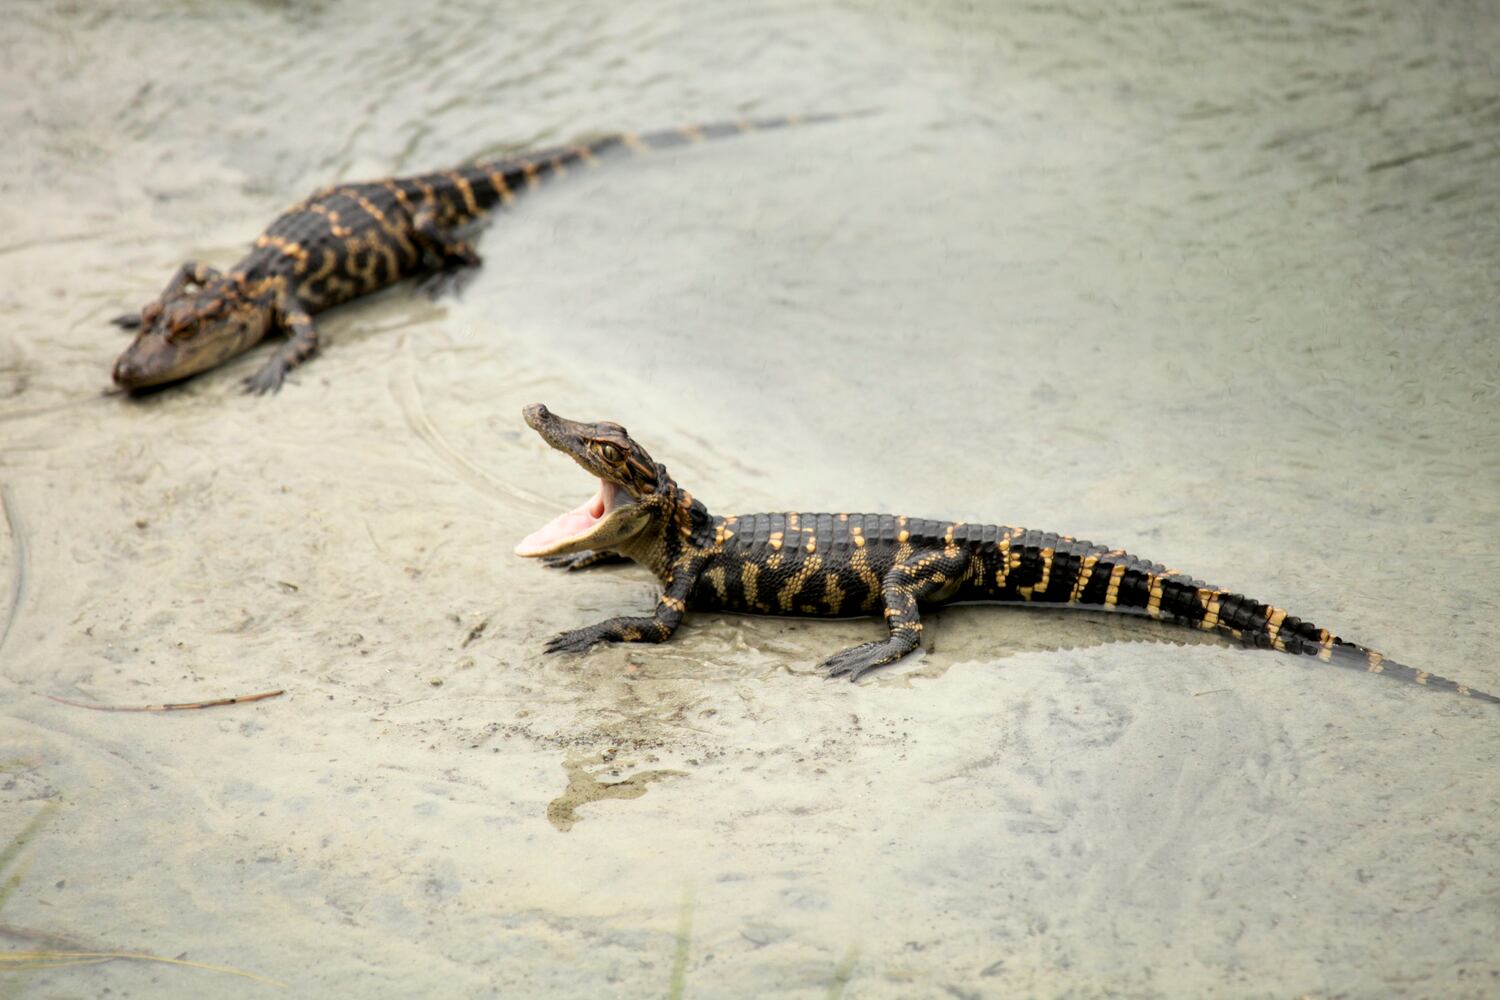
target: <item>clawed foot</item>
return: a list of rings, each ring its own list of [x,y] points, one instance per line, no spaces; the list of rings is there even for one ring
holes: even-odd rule
[[[597,626],[592,626],[559,633],[546,644],[544,652],[548,654],[565,652],[570,653],[584,653],[597,644],[609,641],[613,638],[606,634]]]
[[[280,358],[273,358],[254,374],[246,378],[244,382],[245,392],[261,395],[279,392],[285,377],[285,368],[280,362]]]
[[[888,639],[866,643],[846,649],[827,658],[819,664],[819,669],[823,670],[829,679],[847,674],[850,681],[856,681],[864,674],[880,666],[893,662],[901,657],[905,651],[894,646]]]

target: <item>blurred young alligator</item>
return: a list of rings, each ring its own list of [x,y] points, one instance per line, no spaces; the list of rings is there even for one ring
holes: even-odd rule
[[[571,570],[626,557],[652,570],[664,587],[651,616],[614,618],[555,636],[546,652],[582,652],[601,642],[659,642],[670,638],[687,609],[824,617],[884,614],[890,636],[837,652],[819,665],[830,676],[846,675],[853,680],[918,648],[922,631],[919,607],[955,602],[1016,602],[1139,611],[1150,617],[1226,635],[1250,645],[1298,654],[1499,704],[1500,698],[1394,661],[1271,606],[1202,583],[1161,565],[1070,537],[1012,527],[945,522],[875,514],[778,513],[715,517],[617,424],[570,422],[538,404],[525,408],[524,419],[550,446],[567,454],[601,482],[597,495],[528,536],[514,549],[519,556],[543,558],[552,566]]]
[[[546,150],[511,159],[482,161],[450,171],[325,187],[286,211],[256,240],[251,253],[224,273],[196,262],[183,263],[158,298],[140,311],[114,319],[119,326],[140,331],[113,368],[114,381],[129,390],[167,383],[210,369],[252,347],[273,331],[283,331],[289,338],[245,384],[257,394],[279,389],[287,372],[309,358],[319,346],[314,314],[414,275],[432,275],[436,287],[465,269],[480,265],[480,256],[456,231],[480,219],[488,210],[577,165],[595,166],[610,153],[660,150],[748,132],[841,120],[868,112],[774,118],[695,126],[644,134],[616,133],[583,144]]]

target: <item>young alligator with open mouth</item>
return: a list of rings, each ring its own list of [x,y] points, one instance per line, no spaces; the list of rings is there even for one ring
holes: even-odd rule
[[[1139,611],[1153,618],[1227,635],[1248,644],[1298,654],[1499,704],[1500,698],[1391,660],[1267,604],[1216,588],[1123,552],[1068,537],[1014,527],[946,522],[876,514],[776,513],[715,517],[616,423],[575,423],[534,404],[525,408],[524,419],[552,447],[569,455],[601,483],[597,495],[531,534],[516,547],[515,553],[570,570],[627,557],[652,570],[664,587],[651,616],[614,618],[555,636],[546,652],[582,652],[602,642],[660,642],[670,638],[687,609],[826,617],[884,614],[890,636],[837,652],[819,665],[830,676],[847,675],[852,681],[917,649],[922,631],[919,607],[958,602],[1016,602]]]
[[[258,394],[279,389],[288,371],[307,360],[319,346],[313,315],[411,276],[429,274],[440,280],[482,263],[477,252],[455,232],[477,221],[496,204],[509,204],[517,194],[578,164],[596,166],[607,154],[660,150],[749,132],[852,118],[869,112],[773,118],[694,126],[645,134],[617,133],[583,144],[552,149],[510,159],[482,161],[450,171],[325,187],[281,214],[257,240],[249,254],[225,273],[190,260],[179,268],[156,301],[113,322],[140,332],[114,365],[113,378],[122,388],[137,389],[173,382],[214,367],[250,349],[275,330],[289,338],[245,384]]]

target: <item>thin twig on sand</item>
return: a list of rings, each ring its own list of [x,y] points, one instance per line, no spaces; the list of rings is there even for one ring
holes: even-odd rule
[[[285,693],[283,688],[249,695],[238,696],[188,703],[171,703],[147,705],[117,705],[80,701],[53,695],[46,695],[49,699],[62,704],[92,710],[114,712],[161,712],[206,709],[207,708],[255,702],[276,697]]]

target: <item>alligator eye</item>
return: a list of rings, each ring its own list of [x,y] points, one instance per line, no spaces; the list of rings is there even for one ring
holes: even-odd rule
[[[606,460],[613,463],[621,461],[622,456],[618,448],[611,444],[603,444],[601,447],[601,453]]]
[[[165,338],[167,342],[177,342],[188,338],[193,332],[195,327],[191,321],[184,323],[177,323],[169,326],[165,332]]]

